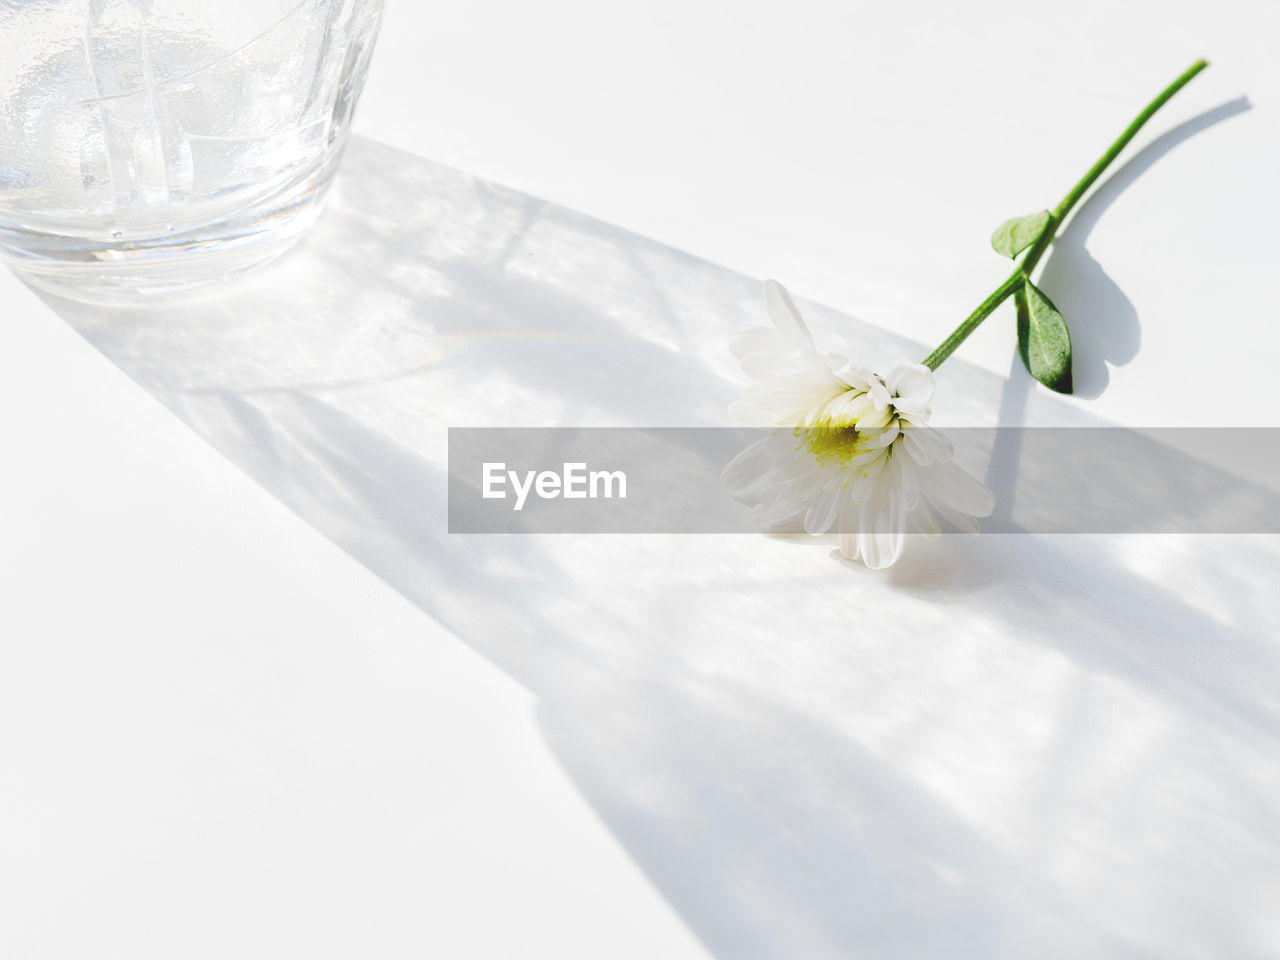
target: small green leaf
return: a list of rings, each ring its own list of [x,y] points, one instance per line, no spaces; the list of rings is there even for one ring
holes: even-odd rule
[[[996,229],[991,238],[992,247],[999,253],[1012,259],[1036,242],[1049,224],[1051,217],[1049,211],[1043,210],[1036,213],[1007,220]]]
[[[1014,295],[1017,312],[1017,327],[1019,351],[1028,370],[1035,379],[1054,390],[1066,394],[1072,393],[1072,353],[1069,331],[1059,311],[1041,291],[1028,280]]]

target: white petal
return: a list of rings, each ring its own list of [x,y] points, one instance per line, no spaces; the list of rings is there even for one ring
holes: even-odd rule
[[[889,423],[881,427],[870,429],[866,428],[864,423],[859,422],[863,439],[869,448],[887,448],[898,438],[899,428],[896,420],[891,419]]]
[[[865,366],[847,363],[835,370],[836,375],[848,385],[859,392],[866,393],[871,389],[872,385],[878,383],[878,378],[870,368]]]
[[[872,409],[870,397],[866,393],[851,389],[847,389],[831,400],[823,411],[823,416],[827,417],[836,422],[845,423],[856,422],[870,413]]]
[[[832,375],[825,368],[805,367],[793,371],[775,381],[774,388],[788,391],[797,396],[803,396],[807,401],[826,403],[846,391],[844,383]]]
[[[771,475],[777,483],[785,483],[792,480],[815,477],[820,474],[820,467],[811,455],[807,455],[807,450],[804,456],[789,456],[785,459],[778,462]]]
[[[905,405],[921,410],[927,410],[933,396],[935,385],[933,372],[925,365],[899,361],[890,368],[886,378],[888,390]],[[900,406],[896,399],[895,405]]]
[[[791,479],[785,482],[772,482],[761,492],[759,505],[753,513],[753,520],[760,526],[781,532],[798,533],[804,529],[803,519],[809,505],[820,492],[821,476],[818,470],[809,474]]]
[[[909,513],[908,517],[913,527],[927,539],[937,539],[941,533],[941,528],[933,512],[925,502],[921,502],[916,508]]]
[[[944,502],[930,498],[929,503],[945,520],[961,532],[975,535],[980,533],[980,526],[977,520],[970,515],[954,510]]]
[[[765,297],[769,315],[776,329],[795,345],[806,347],[811,350],[815,349],[814,342],[804,321],[785,287],[775,280],[766,280],[765,285]]]
[[[989,515],[994,508],[995,498],[985,487],[954,464],[949,462],[936,462],[929,467],[918,471],[922,491],[936,511],[950,523],[962,531],[977,534],[980,527],[974,517]]]
[[[903,509],[908,513],[915,510],[919,504],[921,496],[921,491],[918,474],[920,468],[908,457],[902,456],[896,447],[892,455],[896,467],[899,472],[902,492]]]
[[[858,547],[858,537],[856,533],[842,533],[840,536],[840,551],[843,557],[852,560],[857,560],[859,556]]]
[[[849,470],[856,470],[876,461],[883,461],[885,453],[884,448],[876,447],[872,447],[852,456],[845,465]]]
[[[926,424],[931,417],[931,409],[926,406],[922,407],[913,405],[899,399],[893,399],[893,408],[899,416],[917,424]]]
[[[838,486],[834,489],[825,491],[806,509],[804,520],[804,527],[807,533],[815,535],[825,534],[835,522],[840,505],[842,488]]]
[[[883,410],[889,405],[891,398],[888,388],[876,377],[869,387],[868,392],[872,398],[873,404],[877,410]]]
[[[931,427],[908,423],[901,425],[905,449],[912,459],[922,466],[927,466],[935,460],[947,460],[953,455],[952,443],[942,433]]]
[[[743,371],[747,376],[757,381],[765,382],[778,377],[784,375],[791,365],[788,358],[776,352],[756,351],[740,356],[740,360]]]
[[[876,408],[859,419],[858,426],[860,430],[873,431],[885,428],[894,420],[894,415],[889,406],[885,405]]]
[[[729,345],[731,352],[740,359],[748,354],[757,353],[772,353],[782,356],[790,355],[795,346],[774,328],[766,327],[758,327],[749,329],[738,334],[731,339]]]
[[[904,516],[901,506],[900,473],[891,459],[882,472],[871,497],[862,508],[858,538],[858,549],[865,564],[872,569],[882,569],[891,565],[901,556],[905,543]]]
[[[849,486],[851,501],[857,505],[865,504],[873,494],[886,461],[882,453],[874,460],[862,465]]]
[[[749,445],[736,455],[724,469],[721,475],[721,484],[735,499],[746,494],[764,478],[772,466],[772,460],[768,453],[771,438],[765,438]]]

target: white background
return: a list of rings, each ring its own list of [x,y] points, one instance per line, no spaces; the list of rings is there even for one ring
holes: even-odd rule
[[[1278,10],[1269,3],[766,4],[392,3],[332,209],[300,251],[220,302],[147,318],[44,303],[9,276],[0,277],[0,947],[4,957],[777,957],[1274,956],[1280,949],[1280,772],[1276,578],[1280,549],[1274,537],[996,537],[921,545],[887,576],[848,569],[815,548],[750,538],[451,538],[442,530],[439,476],[445,427],[502,423],[715,423],[739,385],[723,344],[734,330],[762,322],[755,279],[775,275],[803,297],[818,336],[849,353],[927,352],[1007,271],[985,240],[999,220],[1055,203],[1144,103],[1199,55],[1214,64],[1152,122],[1054,250],[1043,283],[1075,327],[1081,398],[1049,398],[1012,363],[1011,317],[1002,310],[941,372],[938,401],[981,423],[1018,411],[1024,422],[1276,426],[1274,268],[1279,256]]]

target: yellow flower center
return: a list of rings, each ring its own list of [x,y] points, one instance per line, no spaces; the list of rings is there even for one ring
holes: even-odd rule
[[[795,428],[793,434],[798,438],[802,437],[808,449],[821,465],[826,466],[833,461],[846,466],[852,458],[866,449],[862,434],[857,430],[856,423],[834,424],[829,420],[823,420],[808,428]]]

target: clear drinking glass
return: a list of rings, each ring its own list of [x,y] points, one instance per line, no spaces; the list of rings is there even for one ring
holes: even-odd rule
[[[0,252],[29,282],[77,299],[134,302],[217,280],[278,255],[313,221],[340,156],[376,36],[383,0],[0,0]]]

